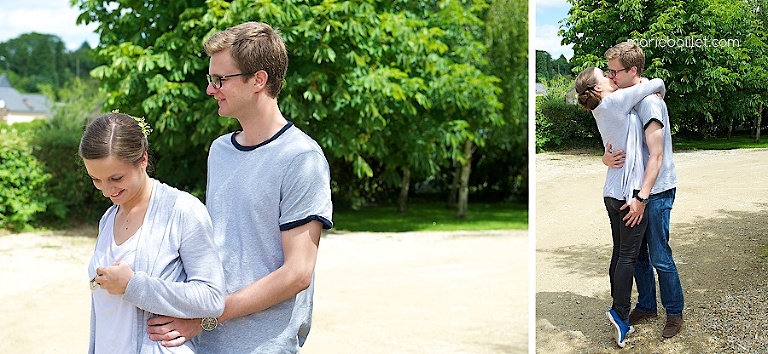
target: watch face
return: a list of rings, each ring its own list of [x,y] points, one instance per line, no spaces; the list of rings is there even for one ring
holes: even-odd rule
[[[218,323],[217,318],[213,317],[207,317],[202,319],[201,325],[204,330],[209,331],[210,331],[216,328]]]

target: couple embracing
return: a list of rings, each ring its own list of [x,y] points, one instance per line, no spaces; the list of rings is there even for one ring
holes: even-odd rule
[[[669,244],[670,215],[678,183],[672,152],[671,127],[664,98],[665,86],[661,79],[648,80],[641,77],[644,70],[645,58],[641,48],[632,42],[623,42],[607,50],[605,56],[608,61],[608,72],[591,66],[578,75],[575,85],[580,106],[591,111],[597,123],[605,149],[602,160],[608,167],[603,193],[605,206],[610,220],[613,244],[609,273],[613,303],[606,315],[613,326],[617,346],[624,348],[628,335],[634,331],[633,325],[657,317],[657,308],[654,267],[658,276],[661,301],[667,317],[661,336],[669,339],[679,332],[682,326],[682,312],[684,304],[682,287]],[[637,284],[638,303],[630,312],[633,277]]]

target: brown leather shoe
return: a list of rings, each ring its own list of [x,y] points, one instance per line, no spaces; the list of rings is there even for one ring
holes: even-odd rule
[[[652,312],[648,313],[632,310],[629,315],[629,317],[630,325],[634,325],[642,321],[649,319],[656,318],[657,316],[657,312]]]
[[[668,316],[666,322],[665,326],[663,330],[663,335],[662,333],[663,338],[669,338],[673,337],[678,334],[682,326],[683,322],[682,316]]]

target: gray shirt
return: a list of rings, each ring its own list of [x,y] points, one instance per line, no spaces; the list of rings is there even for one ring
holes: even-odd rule
[[[671,132],[671,127],[666,104],[663,100],[651,95],[643,99],[636,107],[640,119],[645,130],[652,121],[657,121],[662,125],[663,133],[663,157],[661,167],[658,176],[652,189],[650,194],[657,194],[668,190],[677,187],[678,183],[673,155]],[[646,165],[649,158],[649,152],[645,137],[643,137],[643,164]]]
[[[611,145],[613,150],[623,150],[626,154],[626,159],[622,169],[608,168],[602,196],[630,202],[633,200],[632,191],[640,188],[644,174],[642,155],[642,142],[643,136],[642,127],[633,107],[645,97],[656,92],[665,93],[665,87],[662,79],[652,79],[652,80],[619,90],[602,99],[601,103],[592,111],[602,138],[604,146]]]
[[[329,166],[318,144],[290,122],[281,131],[265,142],[255,146],[242,146],[234,139],[237,132],[224,135],[214,141],[209,151],[206,205],[212,218],[215,242],[224,266],[227,293],[233,293],[259,280],[282,266],[284,259],[281,232],[317,220],[326,228],[332,228],[332,210]],[[308,334],[311,322],[314,278],[308,289],[285,301],[260,312],[227,321],[211,332],[204,332],[197,336],[199,353],[296,353]]]

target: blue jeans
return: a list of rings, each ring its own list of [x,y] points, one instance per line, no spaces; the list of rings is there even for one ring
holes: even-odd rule
[[[638,292],[638,302],[634,310],[641,312],[657,312],[655,281],[653,270],[655,267],[658,278],[661,301],[666,311],[667,316],[681,316],[684,305],[683,293],[679,276],[669,244],[669,236],[670,214],[675,197],[676,189],[672,189],[651,195],[645,210],[644,219],[648,219],[648,226],[646,232],[635,267],[634,275]]]
[[[633,281],[633,276],[637,259],[648,222],[645,217],[636,227],[627,227],[622,219],[629,212],[629,208],[619,210],[626,202],[605,196],[604,201],[610,222],[613,242],[612,254],[609,271],[609,277],[611,285],[611,295],[613,299],[612,308],[627,325],[631,304],[631,296]]]

